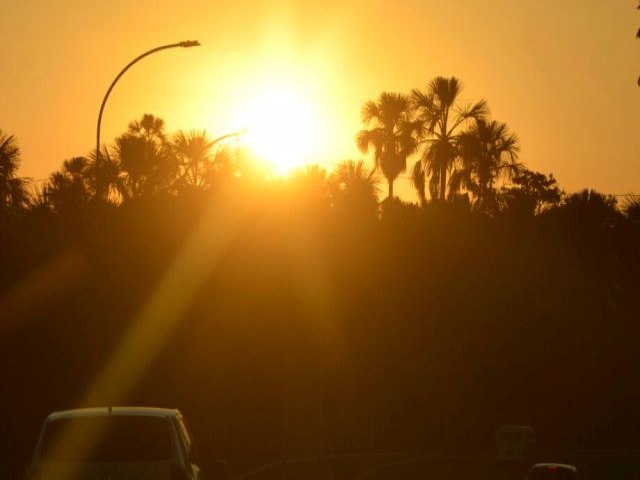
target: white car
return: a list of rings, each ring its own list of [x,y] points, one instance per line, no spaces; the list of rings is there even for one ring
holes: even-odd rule
[[[44,422],[29,471],[27,480],[199,480],[200,468],[193,463],[194,446],[179,410],[141,407],[106,407],[62,411],[50,414]]]
[[[576,467],[572,465],[557,463],[539,463],[532,466],[529,471],[527,478],[529,480],[576,480],[578,477],[578,471]]]

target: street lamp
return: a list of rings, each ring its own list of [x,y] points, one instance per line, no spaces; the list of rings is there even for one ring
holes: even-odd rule
[[[241,130],[229,133],[216,138],[212,141],[210,145],[211,147],[215,144],[219,142],[229,138],[234,137],[238,138],[248,133],[248,129],[245,128],[241,129]]]
[[[115,78],[111,84],[105,95],[100,108],[97,123],[96,146],[96,158],[100,159],[100,136],[102,116],[108,98],[115,85],[118,81],[128,69],[140,60],[145,57],[161,50],[180,47],[185,48],[200,46],[199,40],[189,40],[157,47],[145,52],[137,57],[124,67],[120,73]]]

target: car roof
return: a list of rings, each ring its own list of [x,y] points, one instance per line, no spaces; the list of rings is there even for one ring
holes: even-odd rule
[[[46,420],[57,420],[61,419],[82,417],[89,416],[116,415],[131,416],[136,415],[143,416],[170,417],[181,416],[180,411],[176,409],[161,408],[153,407],[98,407],[94,408],[84,408],[59,411],[51,413]]]
[[[531,469],[538,468],[550,468],[548,467],[566,469],[577,471],[576,467],[572,465],[559,463],[554,463],[550,462],[552,463],[540,463],[534,464],[531,468]]]

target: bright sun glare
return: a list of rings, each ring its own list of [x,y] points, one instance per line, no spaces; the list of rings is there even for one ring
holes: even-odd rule
[[[258,92],[254,97],[249,99],[246,108],[242,111],[241,120],[247,129],[246,143],[259,159],[268,164],[276,175],[286,175],[295,169],[311,161],[311,156],[317,151],[318,143],[318,127],[312,106],[308,96],[302,90],[292,85],[284,84],[270,87]]]

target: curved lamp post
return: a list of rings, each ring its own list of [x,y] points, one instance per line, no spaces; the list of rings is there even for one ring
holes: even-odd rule
[[[210,145],[211,147],[217,143],[226,139],[233,137],[239,138],[240,137],[247,134],[248,130],[248,129],[244,128],[244,129],[226,134],[216,138],[212,141]]]
[[[145,52],[137,57],[124,67],[120,73],[114,79],[106,93],[102,102],[99,113],[97,122],[96,145],[96,158],[100,159],[100,136],[102,116],[108,98],[115,85],[127,70],[141,59],[156,52],[167,49],[180,47],[185,48],[200,46],[199,41],[195,41],[189,40],[157,47]]]

